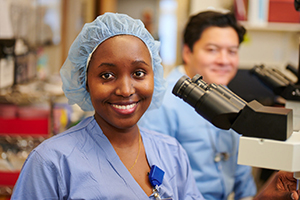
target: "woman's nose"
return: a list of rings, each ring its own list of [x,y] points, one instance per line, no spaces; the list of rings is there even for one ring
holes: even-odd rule
[[[134,94],[135,91],[133,81],[132,82],[131,78],[125,77],[119,79],[117,84],[118,84],[116,91],[116,95],[122,96],[125,97],[129,97],[133,94]]]

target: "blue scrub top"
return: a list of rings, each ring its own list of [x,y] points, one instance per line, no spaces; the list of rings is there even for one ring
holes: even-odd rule
[[[52,137],[45,141],[32,151],[24,164],[17,182],[11,199],[14,200],[35,199],[40,200],[45,199],[107,199],[120,200],[128,199],[132,200],[151,199],[155,199],[153,193],[149,198],[131,175],[118,156],[113,147],[93,117],[89,117],[65,132]],[[150,166],[155,165],[162,169],[165,173],[163,181],[157,190],[162,198],[170,197],[174,200],[181,199],[203,199],[195,184],[194,180],[186,153],[179,143],[173,138],[144,129],[140,129],[141,134],[147,157]]]
[[[167,78],[168,87],[161,108],[149,111],[140,119],[139,125],[158,132],[175,137],[187,152],[196,182],[198,188],[205,199],[212,200],[227,200],[228,196],[234,191],[236,199],[247,197],[255,196],[256,192],[256,186],[252,174],[252,168],[248,166],[238,165],[237,160],[239,140],[240,135],[232,130],[222,130],[217,128],[197,113],[193,107],[179,98],[172,94],[172,89],[177,82],[184,74],[183,66],[179,66],[171,71]],[[218,160],[218,155],[222,156]],[[227,157],[221,155],[227,155]]]

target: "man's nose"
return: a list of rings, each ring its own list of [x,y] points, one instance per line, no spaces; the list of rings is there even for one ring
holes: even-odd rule
[[[223,50],[219,52],[218,59],[217,58],[218,63],[223,64],[228,64],[230,59],[229,57],[229,53],[227,51]]]
[[[117,84],[118,84],[116,91],[116,95],[122,96],[125,97],[130,97],[135,92],[133,80],[131,78],[127,77],[123,77],[119,79]]]

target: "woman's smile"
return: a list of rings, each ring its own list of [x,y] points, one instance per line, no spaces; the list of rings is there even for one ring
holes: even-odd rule
[[[137,106],[137,102],[133,103],[127,104],[111,104],[113,108],[117,113],[121,114],[125,114],[125,115],[134,113],[135,109],[136,111]]]

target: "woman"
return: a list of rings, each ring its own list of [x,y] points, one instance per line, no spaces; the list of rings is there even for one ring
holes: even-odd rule
[[[82,120],[79,124],[62,133],[47,140],[32,151],[25,163],[13,192],[12,199],[132,199],[203,199],[195,184],[186,153],[177,141],[170,137],[138,128],[137,123],[146,110],[159,106],[164,90],[163,71],[159,54],[159,45],[147,31],[140,20],[135,20],[123,14],[107,13],[97,18],[93,23],[86,24],[70,48],[69,55],[61,70],[61,75],[65,94],[71,104],[77,103],[84,111],[95,110],[95,115]]]

